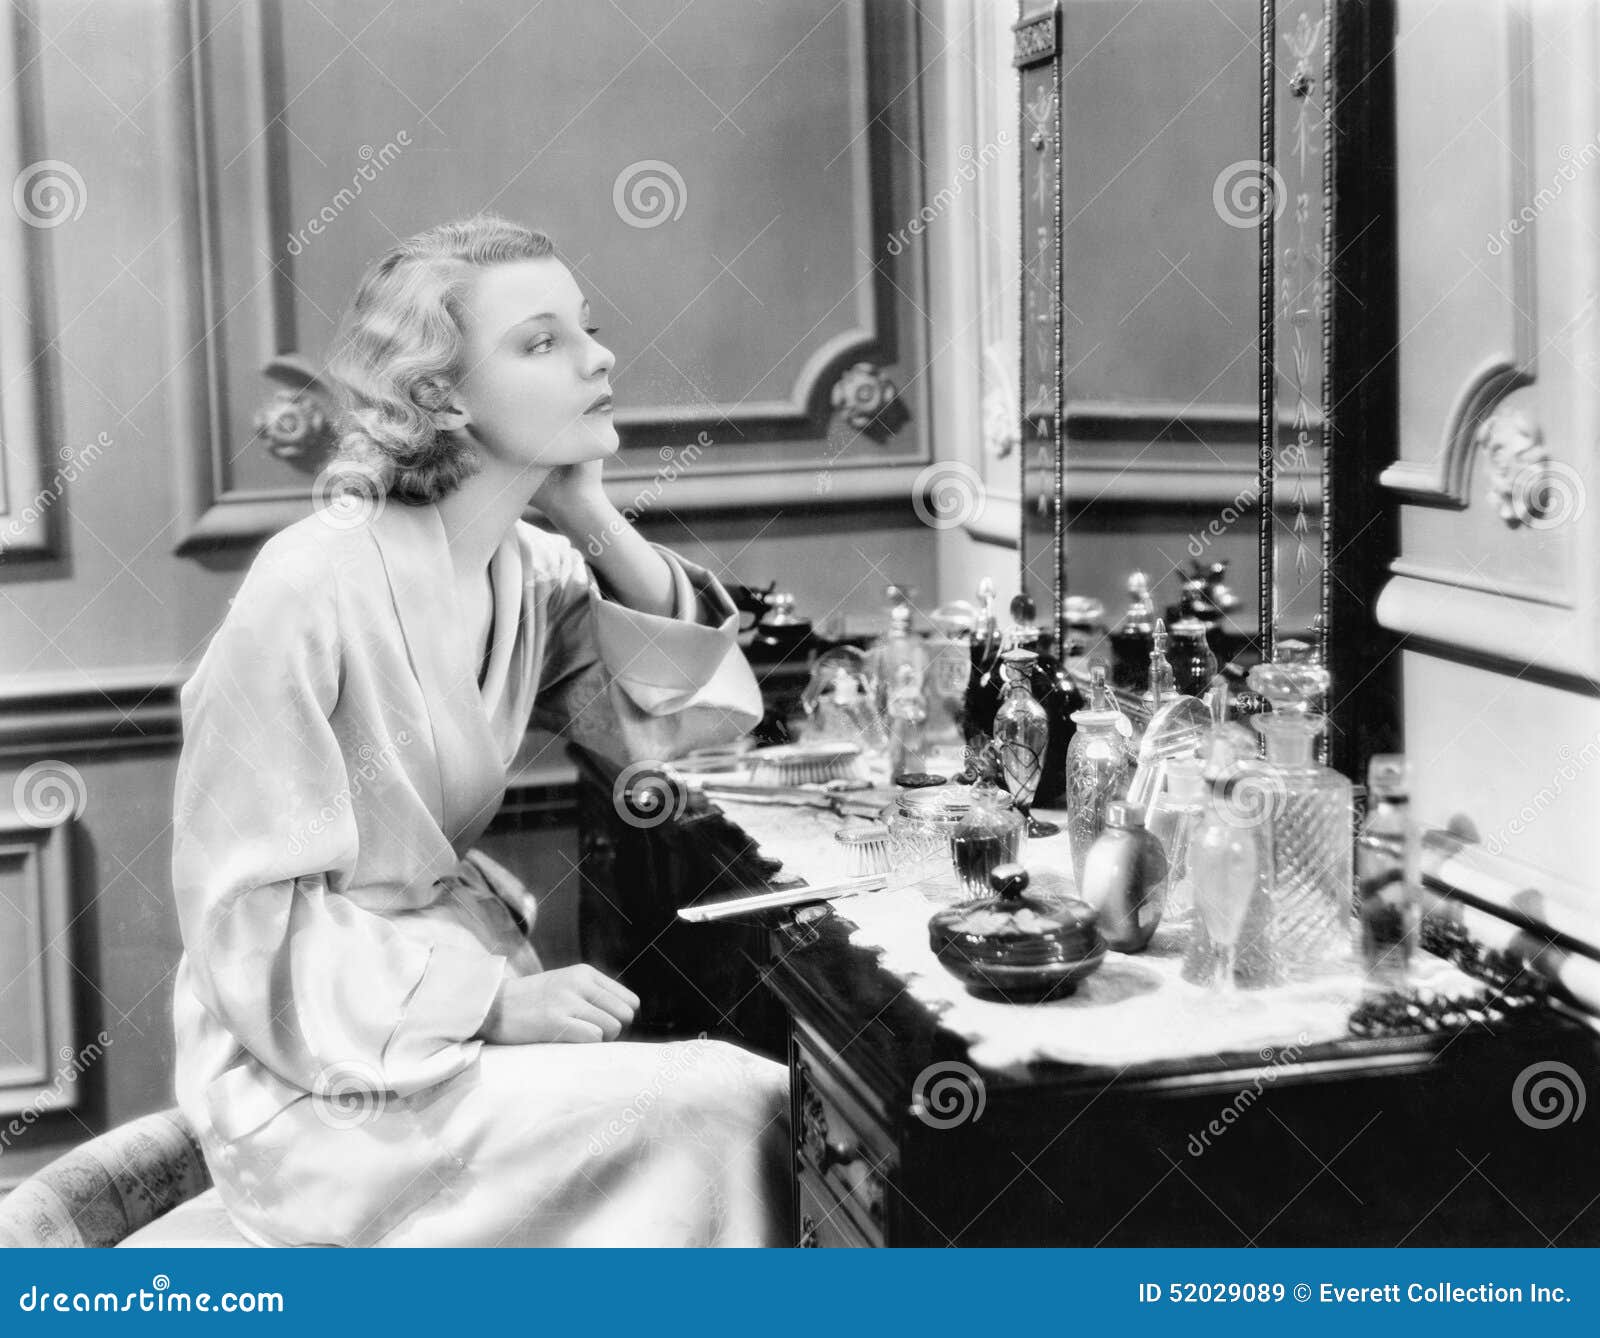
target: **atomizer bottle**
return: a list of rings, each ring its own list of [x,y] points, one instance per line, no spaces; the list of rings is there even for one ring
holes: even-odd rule
[[[1405,987],[1420,928],[1420,837],[1410,806],[1409,770],[1405,757],[1394,754],[1373,755],[1368,772],[1369,809],[1356,846],[1356,901],[1361,955],[1369,983],[1379,989],[1397,989]]]

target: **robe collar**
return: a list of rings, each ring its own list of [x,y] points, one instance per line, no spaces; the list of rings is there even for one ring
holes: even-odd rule
[[[368,524],[383,560],[395,608],[412,663],[423,692],[438,765],[439,792],[435,806],[444,834],[454,843],[462,836],[474,840],[497,810],[504,793],[509,746],[514,757],[516,740],[507,744],[497,736],[495,721],[509,689],[509,674],[521,621],[524,579],[520,549],[514,529],[508,532],[490,560],[494,615],[489,665],[482,690],[477,681],[478,668],[456,597],[452,563],[442,517],[435,504],[407,505],[390,498]]]

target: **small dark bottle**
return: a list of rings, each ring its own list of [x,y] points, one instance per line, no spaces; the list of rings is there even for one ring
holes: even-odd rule
[[[1218,660],[1209,643],[1207,625],[1197,618],[1185,617],[1172,624],[1170,629],[1171,641],[1168,655],[1177,693],[1202,698],[1218,670]]]
[[[1031,673],[1030,690],[1032,696],[1045,710],[1049,720],[1049,732],[1042,773],[1033,802],[1041,807],[1058,807],[1066,795],[1066,754],[1077,727],[1071,715],[1085,707],[1083,696],[1064,667],[1051,652],[1048,639],[1035,621],[1036,607],[1032,598],[1023,592],[1015,597],[1010,606],[1015,625],[1008,631],[1008,649],[1032,650],[1037,657]]]
[[[1117,687],[1135,692],[1143,691],[1147,684],[1156,614],[1149,592],[1147,578],[1143,572],[1135,571],[1128,578],[1129,606],[1110,635],[1113,655],[1112,682]]]
[[[982,611],[971,636],[969,684],[964,695],[962,729],[965,743],[970,750],[981,736],[986,738],[992,731],[994,716],[998,708],[1003,686],[1000,681],[999,656],[1001,649],[1001,637],[994,611],[995,590],[992,580],[984,578],[977,589]]]

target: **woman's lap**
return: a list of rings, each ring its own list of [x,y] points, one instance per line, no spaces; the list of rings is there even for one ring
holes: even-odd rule
[[[783,1244],[788,1232],[788,1077],[782,1066],[719,1041],[680,1042],[482,1047],[477,1063],[460,1077],[407,1099],[389,1097],[338,1109],[309,1096],[221,1154],[218,1181],[230,1208],[260,1235],[294,1244],[471,1245]]]

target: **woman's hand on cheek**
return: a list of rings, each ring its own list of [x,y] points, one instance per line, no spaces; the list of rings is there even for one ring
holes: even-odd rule
[[[603,457],[555,467],[533,495],[532,502],[556,524],[564,527],[566,522],[580,522],[607,504],[602,479]]]
[[[633,992],[589,965],[578,965],[525,976],[507,976],[478,1034],[492,1044],[571,1043],[615,1040],[634,1017],[640,1001]]]

